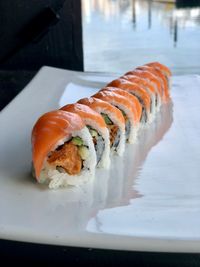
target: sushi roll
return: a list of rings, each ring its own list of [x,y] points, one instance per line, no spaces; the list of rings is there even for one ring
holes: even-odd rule
[[[171,75],[172,75],[170,70],[165,66],[159,63],[150,63],[145,65],[142,67],[146,67],[151,68],[151,70],[154,74],[158,76],[162,79],[164,87],[163,102],[165,103],[169,101],[170,97],[170,93],[169,93],[171,85]]]
[[[153,87],[153,91],[150,91],[150,88],[147,89],[151,96],[153,106],[153,110],[152,110],[154,113],[160,109],[162,96],[162,81],[159,80],[155,75],[148,71],[146,70],[136,69],[134,70],[129,72],[124,75],[130,75],[128,74],[134,75],[138,77],[140,77],[146,80],[151,83]]]
[[[169,94],[168,89],[167,80],[163,73],[161,71],[150,66],[144,65],[145,66],[141,66],[136,69],[147,71],[150,72],[158,78],[158,79],[162,85],[162,94],[161,99],[162,103],[166,103],[167,102],[169,98]]]
[[[137,84],[141,87],[146,91],[147,91],[151,98],[151,107],[152,113],[156,114],[155,113],[158,109],[159,111],[159,109],[161,105],[161,97],[159,95],[155,94],[155,90],[153,85],[147,80],[138,76],[129,74],[130,75],[125,75],[120,78],[125,79],[129,81]]]
[[[119,155],[120,157],[123,153],[125,148],[125,121],[123,116],[120,110],[107,102],[104,101],[100,99],[92,97],[88,98],[84,98],[78,101],[78,103],[86,105],[100,114],[103,118],[109,131],[110,141],[110,146],[111,152],[113,152]]]
[[[32,129],[32,158],[34,173],[34,175],[38,182],[43,183],[47,183],[49,187],[55,189],[60,187],[64,187],[68,185],[78,185],[90,179],[94,176],[96,163],[96,155],[92,139],[88,129],[81,118],[76,114],[59,110],[46,113],[39,118]]]
[[[165,76],[167,80],[168,86],[169,91],[171,86],[171,81],[170,81],[172,74],[170,70],[167,66],[162,64],[158,62],[152,62],[144,65],[150,66],[161,71]]]
[[[93,97],[98,98],[104,101],[106,101],[119,109],[123,115],[125,120],[125,133],[127,142],[132,143],[136,141],[138,129],[139,129],[137,119],[137,113],[135,108],[132,104],[130,100],[129,100],[125,97],[118,94],[112,91],[106,90],[104,91],[100,91],[94,95],[93,96]]]
[[[90,133],[92,137],[96,153],[97,161],[97,166],[99,167],[108,168],[110,164],[110,145],[109,132],[104,121],[104,120],[101,115],[86,105],[80,104],[81,103],[77,103],[73,104],[69,104],[61,108],[61,110],[70,112],[78,114],[82,119],[89,130]]]
[[[100,90],[101,91],[106,91],[108,90],[118,94],[125,97],[131,102],[133,107],[134,107],[135,111],[137,124],[139,125],[141,119],[142,113],[142,107],[138,99],[139,98],[137,98],[133,95],[126,91],[119,88],[113,87],[105,87]]]
[[[151,98],[148,92],[140,86],[137,84],[133,82],[129,82],[129,81],[125,79],[120,78],[118,79],[117,79],[108,84],[108,86],[116,87],[124,90],[133,95],[137,97],[142,107],[142,114],[140,122],[143,127],[147,124],[151,123],[154,115],[152,111],[152,105]]]

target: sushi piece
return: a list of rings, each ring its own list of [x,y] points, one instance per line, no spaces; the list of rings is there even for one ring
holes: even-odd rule
[[[156,111],[159,110],[159,109],[161,105],[161,99],[160,95],[156,94],[155,93],[155,89],[151,82],[145,79],[138,76],[129,74],[130,75],[125,75],[120,78],[125,79],[129,81],[137,84],[141,87],[146,91],[147,91],[151,98],[151,109],[153,114],[155,114]]]
[[[76,114],[59,110],[46,113],[39,118],[32,129],[32,156],[34,175],[38,182],[43,183],[47,183],[49,187],[55,189],[55,188],[64,187],[68,185],[77,185],[89,180],[94,176],[96,163],[96,155],[92,139],[88,129],[81,118]]]
[[[142,107],[142,114],[140,122],[142,126],[145,126],[147,124],[152,122],[153,118],[154,115],[152,111],[152,107],[151,98],[148,92],[137,84],[133,82],[129,82],[129,81],[125,79],[120,78],[118,79],[117,79],[108,84],[109,87],[116,87],[124,90],[133,95],[137,97]]]
[[[153,68],[161,77],[163,79],[164,85],[164,89],[165,97],[164,101],[167,102],[168,102],[170,98],[170,94],[169,92],[171,88],[171,78],[172,74],[169,68],[164,65],[157,62],[152,62],[154,63],[149,63],[144,66],[147,66]]]
[[[158,69],[154,68],[150,66],[144,65],[145,66],[141,66],[136,69],[152,72],[151,73],[153,74],[159,79],[162,84],[162,98],[161,96],[162,103],[166,103],[169,99],[169,93],[167,80],[164,74]]]
[[[137,115],[136,110],[133,106],[131,102],[125,97],[113,92],[113,91],[106,90],[104,91],[100,91],[94,95],[93,96],[93,97],[98,98],[104,101],[106,101],[119,109],[122,113],[124,117],[125,121],[125,130],[126,140],[130,143],[134,143],[136,140],[139,127],[137,120]]]
[[[150,62],[152,63],[145,64],[145,65],[153,67],[156,69],[159,69],[165,76],[167,80],[168,84],[168,88],[170,89],[170,81],[172,74],[170,70],[167,66],[162,64],[158,62]]]
[[[86,126],[87,126],[92,137],[96,153],[97,161],[97,166],[99,167],[108,168],[110,164],[110,145],[109,132],[104,121],[104,120],[101,115],[89,107],[85,105],[78,103],[74,103],[76,104],[69,104],[61,108],[61,110],[62,110],[78,114],[83,120]]]
[[[139,69],[139,67],[136,69],[128,72],[124,75],[130,74],[140,77],[147,80],[148,81],[154,86],[154,92],[158,94],[161,98],[162,96],[162,81],[161,81],[152,73],[150,71]]]
[[[151,92],[151,97],[153,104],[154,108],[153,112],[157,111],[160,109],[162,96],[162,81],[159,80],[155,75],[150,72],[146,70],[135,69],[135,70],[129,72],[124,75],[129,75],[129,74],[137,76],[147,80],[149,82],[153,85],[154,90],[152,91]],[[149,89],[147,89],[148,91],[149,93]]]
[[[114,87],[105,87],[100,90],[100,91],[104,91],[106,90],[113,91],[113,92],[125,97],[131,102],[135,110],[136,118],[137,123],[139,124],[141,119],[142,113],[142,107],[137,97],[136,97],[130,93],[122,89]]]
[[[120,110],[107,102],[104,101],[100,99],[92,97],[88,98],[84,98],[78,101],[78,103],[86,105],[100,114],[104,119],[107,127],[109,131],[110,141],[110,146],[111,152],[117,153],[120,157],[123,153],[125,148],[125,121],[123,116]]]

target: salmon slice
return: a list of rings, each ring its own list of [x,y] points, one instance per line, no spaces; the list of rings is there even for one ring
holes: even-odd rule
[[[81,130],[85,125],[82,119],[76,114],[71,113],[59,110],[53,111],[46,113],[39,118],[35,124],[32,130],[32,139],[31,137],[32,145],[32,157],[36,178],[39,180],[40,173],[44,163],[45,159],[49,153],[55,149],[55,147],[59,141],[65,138],[70,138],[71,134],[75,131]]]
[[[125,75],[130,75],[128,74],[134,75],[140,77],[144,79],[146,79],[150,82],[151,82],[154,87],[154,94],[158,93],[162,99],[162,81],[159,80],[155,75],[150,72],[145,70],[135,69],[135,70],[127,72]]]
[[[95,121],[99,128],[106,128],[106,125],[104,120],[100,114],[86,105],[78,103],[74,103],[76,104],[69,104],[61,108],[61,110],[75,113],[79,115],[85,122],[86,125],[89,121],[90,120]]]
[[[84,98],[78,101],[78,103],[83,104],[88,106],[92,109],[99,113],[106,112],[106,111],[113,114],[113,116],[117,118],[121,124],[124,124],[124,118],[121,112],[115,107],[109,103],[100,99],[93,97],[89,97],[91,98]]]
[[[133,82],[137,84],[143,88],[146,89],[144,88],[148,88],[149,91],[153,93],[155,93],[155,90],[152,84],[147,80],[138,76],[133,75],[129,74],[131,75],[125,75],[120,78],[125,79],[131,82]]]
[[[170,96],[168,97],[171,84],[170,83],[170,79],[172,75],[172,74],[169,68],[166,66],[160,63],[156,62],[154,62],[146,64],[146,66],[152,67],[156,70],[162,73],[166,79],[167,87],[166,85],[167,89],[166,96],[166,101],[168,101],[170,97]]]
[[[110,103],[118,108],[122,105],[123,106],[130,111],[133,116],[132,119],[133,119],[133,123],[136,124],[138,123],[137,118],[137,112],[135,108],[127,98],[111,91],[107,90],[102,90],[104,91],[100,91],[94,95],[93,96],[93,97],[98,98],[102,100],[106,101]]]
[[[131,143],[134,143],[136,139],[138,130],[139,128],[139,124],[137,120],[137,112],[135,108],[132,104],[130,100],[129,100],[125,97],[113,92],[114,91],[105,90],[104,91],[100,91],[96,94],[92,96],[94,97],[106,101],[118,108],[122,113],[124,117],[125,121],[125,133],[127,141]]]
[[[162,100],[163,102],[167,102],[169,99],[168,83],[166,77],[160,70],[150,66],[145,65],[140,67],[139,67],[136,69],[144,70],[148,71],[155,75],[159,80],[161,80],[163,85],[162,86]]]
[[[105,87],[100,90],[103,91],[108,90],[118,94],[125,97],[129,100],[130,100],[132,104],[135,109],[135,114],[137,114],[137,117],[136,118],[138,123],[140,122],[142,114],[142,107],[137,97],[136,97],[130,93],[126,91],[116,87]]]
[[[148,92],[137,84],[129,81],[125,79],[120,78],[118,79],[117,79],[108,84],[108,86],[115,87],[122,89],[136,96],[140,102],[145,112],[143,112],[143,116],[148,116],[148,115],[151,111],[151,98]],[[145,118],[144,120],[146,120]]]
[[[138,76],[132,75],[125,75],[120,78],[128,80],[130,82],[136,83],[137,84],[141,87],[146,91],[148,92],[151,97],[151,107],[154,104],[156,110],[158,110],[161,105],[161,99],[160,95],[156,93],[156,95],[155,96],[155,91],[154,87],[150,81],[146,79],[142,78]],[[154,96],[152,99],[152,95]]]
[[[169,80],[172,75],[172,73],[170,69],[165,65],[158,62],[153,62],[149,63],[145,64],[145,65],[153,67],[157,69],[160,69],[167,78],[168,78]]]

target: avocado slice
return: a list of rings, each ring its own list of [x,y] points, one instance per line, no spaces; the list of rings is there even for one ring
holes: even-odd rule
[[[83,140],[79,137],[77,136],[72,138],[72,142],[74,145],[81,146],[83,145]]]
[[[112,124],[113,124],[111,120],[110,119],[107,114],[102,113],[101,115],[103,116],[105,123],[109,125]]]

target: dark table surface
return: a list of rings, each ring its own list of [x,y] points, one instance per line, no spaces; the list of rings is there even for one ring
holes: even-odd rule
[[[34,76],[36,73],[36,71],[4,71],[0,70],[0,110],[1,110],[18,94],[28,83]]]
[[[14,242],[2,240],[0,242],[0,248],[1,260],[4,259],[8,262],[13,261],[22,263],[31,262],[34,264],[48,264],[56,266],[72,266],[72,264],[76,264],[76,266],[111,266],[139,266],[141,267],[146,266],[150,267],[151,266],[157,267],[158,266],[166,267],[168,266],[173,267],[182,266],[180,267],[193,266],[200,266],[200,255],[196,254],[183,254],[161,253],[118,251],[98,249],[84,248],[77,248],[58,246],[42,245],[19,242]]]
[[[59,246],[32,244],[28,243],[4,240],[0,240],[0,252],[1,260],[5,259],[7,263],[15,261],[17,263],[27,263],[31,262],[37,264],[64,265],[73,263],[79,266],[103,266],[123,266],[160,266],[177,266],[183,267],[188,266],[200,266],[200,254],[193,254],[163,253],[135,252],[104,250],[100,249],[82,248],[76,248]],[[36,72],[32,71],[0,71],[0,109],[4,108],[25,86],[32,78]]]

